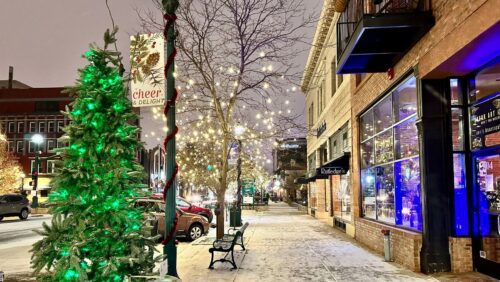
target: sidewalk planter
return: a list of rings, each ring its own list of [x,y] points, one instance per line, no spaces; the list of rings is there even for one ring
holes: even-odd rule
[[[47,208],[33,208],[31,214],[49,214],[49,209]]]

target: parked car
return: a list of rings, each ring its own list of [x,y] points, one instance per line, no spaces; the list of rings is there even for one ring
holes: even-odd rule
[[[185,212],[190,213],[196,214],[204,217],[209,221],[207,222],[211,223],[213,219],[213,214],[211,210],[212,209],[202,207],[195,205],[180,197],[176,197],[176,204],[178,208]],[[159,193],[157,194],[153,194],[152,198],[157,199],[163,199],[163,195]]]
[[[209,232],[209,223],[205,217],[198,215],[185,212],[178,208],[176,208],[178,216],[177,236],[183,236],[192,241],[197,239]],[[142,198],[138,200],[136,205],[150,208],[154,217],[151,221],[153,228],[151,236],[161,235],[163,239],[166,235],[165,228],[165,205],[162,199],[148,198]]]
[[[204,217],[209,221],[207,222],[211,223],[213,219],[213,214],[211,210],[207,208],[200,207],[193,204],[180,197],[176,197],[176,203],[177,207],[181,209],[182,211],[199,215]]]
[[[0,220],[7,216],[18,216],[22,220],[26,220],[31,212],[31,208],[28,199],[24,196],[20,194],[8,194],[4,195],[0,195]]]

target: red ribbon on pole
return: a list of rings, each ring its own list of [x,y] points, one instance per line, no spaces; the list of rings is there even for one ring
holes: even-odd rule
[[[173,173],[168,180],[165,185],[163,191],[163,199],[166,203],[166,197],[168,190],[172,187],[176,177],[179,169],[177,164],[175,164],[175,168]],[[174,24],[177,19],[176,15],[165,14],[164,18],[166,21],[163,34],[165,39],[168,38],[168,30],[170,26]],[[177,228],[178,222],[178,215],[176,212],[176,215],[173,226],[165,237],[161,244],[165,245],[168,244],[173,237]],[[174,106],[178,97],[178,93],[177,89],[175,89],[173,97],[169,100],[166,101],[164,108],[164,114],[167,119],[167,116],[171,106]],[[177,54],[175,46],[173,51],[168,57],[167,62],[164,69],[165,80],[168,76],[168,68],[172,65]],[[170,141],[175,138],[178,132],[178,128],[176,127],[172,129],[171,133],[166,136],[163,144],[166,153],[167,151],[167,146]]]

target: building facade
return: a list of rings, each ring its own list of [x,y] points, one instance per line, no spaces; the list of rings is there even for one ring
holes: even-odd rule
[[[330,225],[339,227],[351,236],[355,236],[352,208],[352,187],[350,163],[351,143],[351,92],[357,76],[338,74],[336,24],[339,14],[334,12],[334,1],[325,1],[321,16],[315,35],[313,45],[308,58],[301,87],[306,96],[306,107],[308,134],[307,139],[308,172],[306,178],[308,185],[308,212],[316,218],[327,219]]]
[[[338,7],[336,1],[326,1],[318,30],[324,25],[334,30],[335,36],[317,32],[314,46],[329,46],[317,40],[322,36],[335,38],[336,74],[344,74],[344,81],[350,81],[349,93],[350,127],[352,147],[350,164],[351,194],[351,221],[356,239],[379,253],[383,252],[383,231],[389,230],[393,259],[415,271],[429,273],[446,271],[463,272],[475,270],[500,278],[500,183],[496,172],[499,159],[500,104],[498,97],[500,93],[500,0],[459,1],[438,0],[398,1],[376,1],[350,0],[345,7]],[[307,79],[310,62],[306,68],[302,87],[307,96],[308,105],[322,101],[314,97],[310,81],[328,79],[328,72],[316,71]],[[310,156],[309,169],[322,164],[318,133],[308,139],[308,153],[317,152]],[[321,185],[317,185],[310,195],[321,202]],[[309,60],[321,61],[324,57],[320,52],[316,57],[313,46]],[[310,122],[313,133],[322,123],[320,114],[318,119]],[[317,203],[316,208],[323,212],[325,203]],[[324,23],[331,17],[334,24]],[[344,108],[339,102],[335,107]]]
[[[40,200],[44,201],[50,190],[50,182],[54,173],[56,158],[50,158],[56,154],[52,151],[56,148],[65,146],[59,138],[63,135],[63,129],[69,122],[61,113],[72,100],[68,95],[62,93],[63,88],[39,88],[11,89],[5,88],[0,90],[0,128],[6,137],[9,151],[15,155],[22,168],[25,178],[22,185],[22,189],[28,191],[32,191],[33,187],[29,185],[32,179],[32,173],[36,171],[35,164],[35,157],[37,151],[41,152],[40,156],[42,160],[38,173],[38,195]],[[36,134],[40,134],[43,138],[42,144],[36,144],[31,141],[31,137]]]
[[[279,178],[285,192],[285,198],[290,201],[297,202],[303,204],[307,199],[307,189],[294,180],[305,175],[307,167],[307,142],[306,138],[287,138],[285,139],[276,139],[273,155],[274,160],[274,172]]]

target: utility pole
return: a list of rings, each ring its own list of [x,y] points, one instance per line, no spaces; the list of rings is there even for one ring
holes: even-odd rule
[[[165,105],[164,113],[167,120],[167,134],[164,142],[164,146],[166,151],[166,183],[164,188],[163,195],[165,202],[165,236],[163,250],[164,257],[167,261],[168,267],[167,275],[171,276],[178,277],[176,266],[177,266],[177,253],[175,235],[177,224],[176,201],[176,187],[177,183],[176,178],[178,167],[176,163],[176,143],[175,137],[178,130],[176,125],[175,108],[175,104],[177,96],[177,92],[175,88],[175,79],[173,75],[175,68],[175,62],[176,50],[175,46],[176,34],[175,25],[176,17],[175,13],[179,5],[179,0],[162,0],[165,21],[164,34],[164,38],[166,41],[166,47],[167,61],[164,69],[166,82]]]

